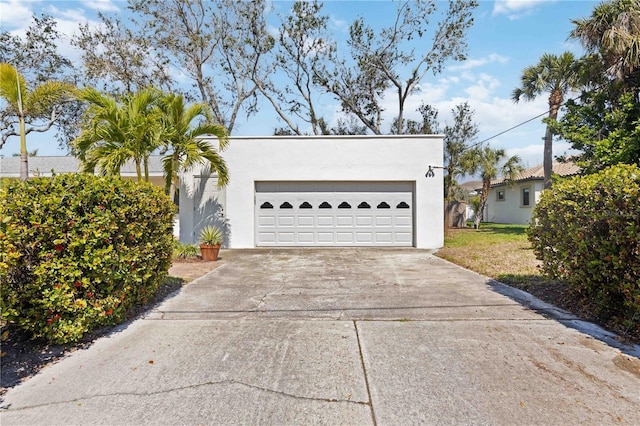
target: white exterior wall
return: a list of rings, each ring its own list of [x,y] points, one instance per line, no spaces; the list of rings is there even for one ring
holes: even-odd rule
[[[206,168],[202,166],[180,175],[179,201],[179,240],[184,243],[196,243],[201,229],[207,225],[215,225],[225,230],[223,219],[216,213],[220,213],[219,206],[224,214],[224,199],[225,191],[217,187],[217,175],[210,175]],[[228,236],[225,236],[224,246],[228,247]]]
[[[509,224],[529,224],[531,220],[533,209],[539,200],[543,187],[543,183],[540,179],[516,183],[511,186],[505,185],[501,185],[490,189],[487,204],[487,214],[485,219],[490,222]],[[530,206],[522,206],[522,189],[526,187],[530,188]],[[504,190],[505,194],[505,201],[497,201],[497,190]]]
[[[435,177],[425,178],[429,165],[438,166],[442,165],[443,151],[442,136],[437,135],[406,136],[310,136],[288,137],[232,137],[228,147],[222,154],[229,170],[230,180],[224,191],[223,205],[229,233],[227,244],[229,248],[252,248],[256,246],[255,229],[255,181],[278,181],[282,182],[303,181],[340,181],[361,182],[407,181],[415,183],[414,218],[414,245],[418,248],[436,249],[444,244],[443,203],[443,174],[441,169],[435,169]],[[187,192],[182,184],[181,189],[180,209],[181,217],[194,209],[193,201],[185,200]],[[198,226],[192,220],[181,220],[181,241],[192,242],[187,237],[190,229]]]

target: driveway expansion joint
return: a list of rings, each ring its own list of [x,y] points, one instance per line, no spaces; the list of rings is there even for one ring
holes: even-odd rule
[[[357,341],[360,360],[366,387],[368,399],[369,401],[367,405],[370,407],[373,426],[376,426],[377,424],[370,388],[367,371],[365,365],[359,332],[356,320],[352,320]]]

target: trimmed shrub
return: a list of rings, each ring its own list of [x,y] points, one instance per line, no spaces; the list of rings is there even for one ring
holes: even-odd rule
[[[174,206],[161,190],[149,184],[112,177],[100,177],[84,174],[68,174],[47,178],[36,178],[23,182],[15,180],[0,189],[0,306],[3,320],[13,323],[39,337],[58,343],[77,341],[86,333],[98,327],[123,322],[130,307],[144,303],[155,292],[164,279],[171,263],[173,238],[172,233]]]
[[[606,320],[615,319],[625,322],[627,327],[640,326],[640,168],[634,165],[617,165],[592,175],[581,176],[558,181],[551,190],[544,191],[534,211],[532,225],[529,229],[528,234],[536,255],[542,262],[544,273],[566,282],[581,295],[594,302],[601,318]]]

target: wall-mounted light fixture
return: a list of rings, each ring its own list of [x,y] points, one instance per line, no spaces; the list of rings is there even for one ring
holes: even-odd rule
[[[429,165],[428,168],[428,170],[425,175],[426,178],[430,178],[435,176],[435,172],[434,169],[444,169],[444,167],[438,166],[433,166]]]

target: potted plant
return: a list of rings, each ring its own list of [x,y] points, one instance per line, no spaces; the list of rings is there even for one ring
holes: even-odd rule
[[[200,250],[202,259],[206,261],[213,261],[217,260],[219,251],[223,240],[223,234],[221,229],[215,226],[205,226],[200,233]]]

